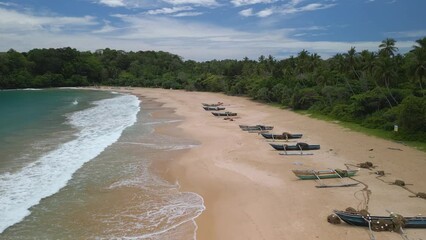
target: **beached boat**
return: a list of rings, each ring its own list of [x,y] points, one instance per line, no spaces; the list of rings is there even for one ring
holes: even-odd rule
[[[344,211],[334,210],[334,213],[341,219],[345,222],[351,225],[368,227],[370,223],[374,222],[383,221],[392,222],[392,216],[364,216],[358,213],[353,213]],[[426,217],[420,216],[417,216],[413,217],[404,217],[405,222],[403,227],[406,228],[426,228]]]
[[[223,102],[219,102],[217,103],[210,104],[206,103],[202,103],[203,106],[206,106],[215,107],[223,105]]]
[[[216,111],[225,110],[225,107],[213,106],[204,106],[204,108],[203,106],[204,110],[209,111]]]
[[[302,134],[293,134],[284,132],[283,134],[277,134],[265,133],[261,133],[262,136],[267,139],[281,140],[294,139],[300,138],[304,135]]]
[[[227,116],[225,117],[232,116],[237,116],[237,113],[231,112],[213,112],[211,113],[215,116]]]
[[[292,170],[295,175],[299,178],[303,180],[307,180],[335,178],[351,177],[356,175],[359,170],[357,169],[348,170],[334,169],[329,169],[327,170]]]
[[[271,130],[275,127],[272,126],[260,125],[239,125],[240,128],[244,131],[264,131]]]
[[[280,144],[276,144],[270,143],[270,144],[274,149],[282,151],[286,151],[303,150],[316,150],[320,149],[320,145],[312,145],[305,143],[299,142],[294,145]]]

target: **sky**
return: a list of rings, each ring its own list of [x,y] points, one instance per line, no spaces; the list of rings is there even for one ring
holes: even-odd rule
[[[409,51],[418,39],[426,37],[426,0],[12,0],[0,0],[0,52],[12,49],[23,52],[36,48],[52,48],[71,47],[83,51],[93,51],[106,48],[129,51],[164,51],[179,55],[185,60],[206,61],[216,59],[242,59],[246,57],[256,60],[261,55],[271,55],[277,59],[295,56],[303,50],[318,54],[325,59],[339,53],[344,53],[354,46],[358,52],[364,50],[376,51],[381,41],[387,38],[394,38],[401,54]]]

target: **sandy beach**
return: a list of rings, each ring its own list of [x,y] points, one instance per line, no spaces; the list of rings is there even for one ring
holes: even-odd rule
[[[426,215],[426,199],[411,197],[413,194],[399,186],[388,184],[398,179],[405,181],[407,188],[415,192],[426,192],[426,180],[424,173],[426,166],[426,153],[391,141],[384,140],[358,133],[342,127],[337,124],[314,119],[285,110],[252,101],[242,97],[233,97],[218,93],[190,92],[175,90],[135,88],[122,90],[140,96],[143,104],[144,99],[153,99],[171,109],[184,120],[178,126],[179,130],[173,133],[200,142],[199,146],[185,150],[181,154],[170,156],[173,160],[159,165],[156,170],[170,181],[179,183],[182,191],[195,192],[203,197],[206,210],[195,220],[198,226],[197,239],[201,240],[218,239],[224,240],[255,239],[370,239],[368,228],[353,227],[346,224],[332,225],[326,219],[334,209],[343,210],[349,206],[359,210],[366,206],[364,185],[342,188],[316,188],[317,182],[297,180],[291,169],[313,169],[346,168],[345,164],[355,165],[367,161],[374,162],[375,170],[362,169],[355,178],[366,184],[371,192],[368,205],[369,212],[373,215],[389,215],[387,211],[393,211],[405,216]],[[320,144],[321,148],[312,155],[298,156],[283,156],[278,154],[261,135],[241,131],[238,124],[265,124],[274,126],[273,133],[303,133],[303,137],[300,141],[312,144]],[[219,101],[224,103],[226,110],[238,113],[238,117],[231,121],[227,121],[220,117],[216,117],[202,108],[201,103],[214,103]],[[426,229],[406,229],[409,239],[426,239]],[[401,239],[400,234],[388,232],[373,233],[377,240],[391,239]],[[327,184],[354,183],[349,179],[331,179],[323,181]],[[379,178],[372,172],[382,170],[386,172],[386,176]]]

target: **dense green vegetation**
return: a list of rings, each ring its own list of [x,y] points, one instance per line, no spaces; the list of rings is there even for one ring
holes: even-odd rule
[[[204,91],[222,92],[233,95],[246,95],[256,100],[278,104],[297,110],[307,110],[312,113],[325,115],[339,120],[356,123],[368,128],[392,131],[395,124],[399,125],[399,133],[393,134],[393,138],[426,142],[426,90],[424,89],[426,73],[426,38],[419,39],[411,51],[403,55],[399,54],[393,39],[385,39],[378,47],[377,53],[366,50],[359,52],[354,48],[325,60],[321,59],[319,55],[303,50],[297,55],[279,61],[271,56],[260,56],[257,61],[246,58],[242,60],[214,60],[205,62],[183,61],[181,57],[169,53],[149,51],[129,52],[107,49],[90,52],[80,52],[73,48],[50,49],[34,49],[28,52],[20,53],[13,50],[0,54],[0,89],[100,85],[156,87]]]

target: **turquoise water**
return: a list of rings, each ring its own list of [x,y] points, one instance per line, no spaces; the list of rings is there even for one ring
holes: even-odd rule
[[[153,162],[170,158],[170,151],[178,151],[198,145],[191,140],[173,137],[156,133],[155,126],[160,125],[173,127],[180,122],[179,118],[152,118],[152,111],[162,111],[162,107],[145,106],[136,96],[112,92],[56,89],[50,90],[0,91],[0,195],[0,239],[195,239],[196,226],[194,219],[201,214],[204,209],[203,199],[195,193],[179,192],[179,184],[167,182],[149,169]]]
[[[23,164],[36,158],[26,156],[30,154],[34,156],[43,152],[72,137],[72,127],[66,124],[66,114],[84,109],[89,107],[93,101],[111,97],[113,95],[108,92],[77,90],[59,90],[20,90],[0,91],[0,173],[7,171],[12,171]]]

